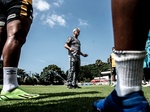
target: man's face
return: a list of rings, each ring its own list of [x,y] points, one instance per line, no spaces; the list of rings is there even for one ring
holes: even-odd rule
[[[74,33],[74,34],[78,36],[80,33],[80,31],[79,30],[75,30]]]

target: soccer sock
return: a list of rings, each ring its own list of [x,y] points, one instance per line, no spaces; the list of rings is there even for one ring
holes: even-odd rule
[[[6,92],[11,90],[17,87],[18,86],[17,75],[17,68],[15,67],[3,67],[3,91],[5,91]]]
[[[142,86],[141,85],[142,81],[143,67],[143,63],[145,56],[146,52],[144,51],[118,51],[114,50],[115,56],[116,65],[117,79],[116,89],[118,96],[124,96],[130,93],[142,90]]]

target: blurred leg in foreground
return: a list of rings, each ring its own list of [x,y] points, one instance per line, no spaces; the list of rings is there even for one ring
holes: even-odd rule
[[[115,55],[116,68],[117,74],[117,84],[115,88],[111,94],[107,97],[105,99],[99,100],[93,103],[94,109],[101,112],[112,112],[110,111],[117,112],[150,112],[148,102],[144,96],[141,83],[142,83],[143,66],[143,62],[146,54],[145,49],[145,44],[147,39],[150,26],[150,0],[112,0],[112,16],[113,24],[114,36],[114,40],[115,50],[113,51]]]

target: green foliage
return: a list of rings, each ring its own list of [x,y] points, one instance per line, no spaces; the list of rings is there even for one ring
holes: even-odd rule
[[[53,84],[63,84],[63,82],[64,84],[63,79],[66,79],[66,74],[65,76],[64,71],[60,70],[62,69],[56,65],[52,64],[54,65],[50,65],[47,67],[45,67],[41,73],[40,77],[41,83],[46,85]]]
[[[94,77],[98,77],[101,76],[101,72],[104,71],[108,71],[106,70],[110,69],[110,67],[108,63],[103,62],[100,60],[96,60],[96,63],[94,64],[85,65],[80,67],[80,79],[79,77],[80,80],[78,81],[87,81],[87,78],[89,80],[90,78],[90,80],[94,78]]]
[[[18,68],[17,74],[18,72],[17,76],[18,74],[18,83],[21,84],[32,84],[32,81],[30,76],[26,73],[24,69],[22,69]]]
[[[36,85],[36,84],[40,84],[40,81],[39,81],[39,74],[36,73],[32,74],[32,75],[31,74],[27,74],[24,69],[20,69],[19,67],[17,72],[19,73],[17,75],[18,75],[18,83],[21,85],[23,84],[23,85]],[[31,76],[30,76],[31,75]]]
[[[99,68],[102,64],[102,61],[99,59],[97,59],[95,63]]]
[[[40,84],[40,78],[39,74],[35,73],[33,74],[32,75],[32,80],[34,85]]]
[[[27,74],[24,69],[22,69],[18,68],[17,74],[18,73],[17,75],[22,76],[26,76]]]
[[[65,72],[61,70],[61,68],[54,64],[50,65],[47,65],[49,66],[45,67],[41,73],[42,74],[39,74],[35,73],[31,75],[31,76],[26,73],[24,69],[18,69],[18,77],[19,75],[18,80],[19,84],[31,84],[35,85],[40,84],[48,85],[53,84],[64,84],[64,80],[68,79],[67,78],[68,71],[67,70],[65,74]],[[84,82],[88,82],[94,78],[94,77],[98,77],[101,76],[101,72],[103,71],[107,71],[110,68],[109,63],[102,62],[100,59],[97,59],[95,63],[87,65],[81,66],[80,69],[80,73],[78,81],[81,82],[81,81]],[[57,72],[56,73],[56,74],[52,72],[51,71]]]

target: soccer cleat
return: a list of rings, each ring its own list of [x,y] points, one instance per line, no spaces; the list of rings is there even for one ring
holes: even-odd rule
[[[78,88],[80,89],[83,88],[77,85],[75,85],[74,88]]]
[[[98,100],[93,103],[94,111],[101,112],[150,112],[150,110],[148,102],[145,98],[142,91],[132,93],[127,95],[123,97],[118,97],[116,91],[114,90],[109,96],[104,99],[100,100]]]
[[[37,94],[30,94],[24,91],[18,87],[9,92],[6,92],[2,91],[0,95],[0,100],[19,100],[30,99],[34,99],[39,97],[39,95]]]
[[[150,84],[144,84],[146,85],[141,85],[144,87],[150,87]]]
[[[74,89],[73,85],[70,84],[66,86],[68,87],[66,88],[70,89]]]

